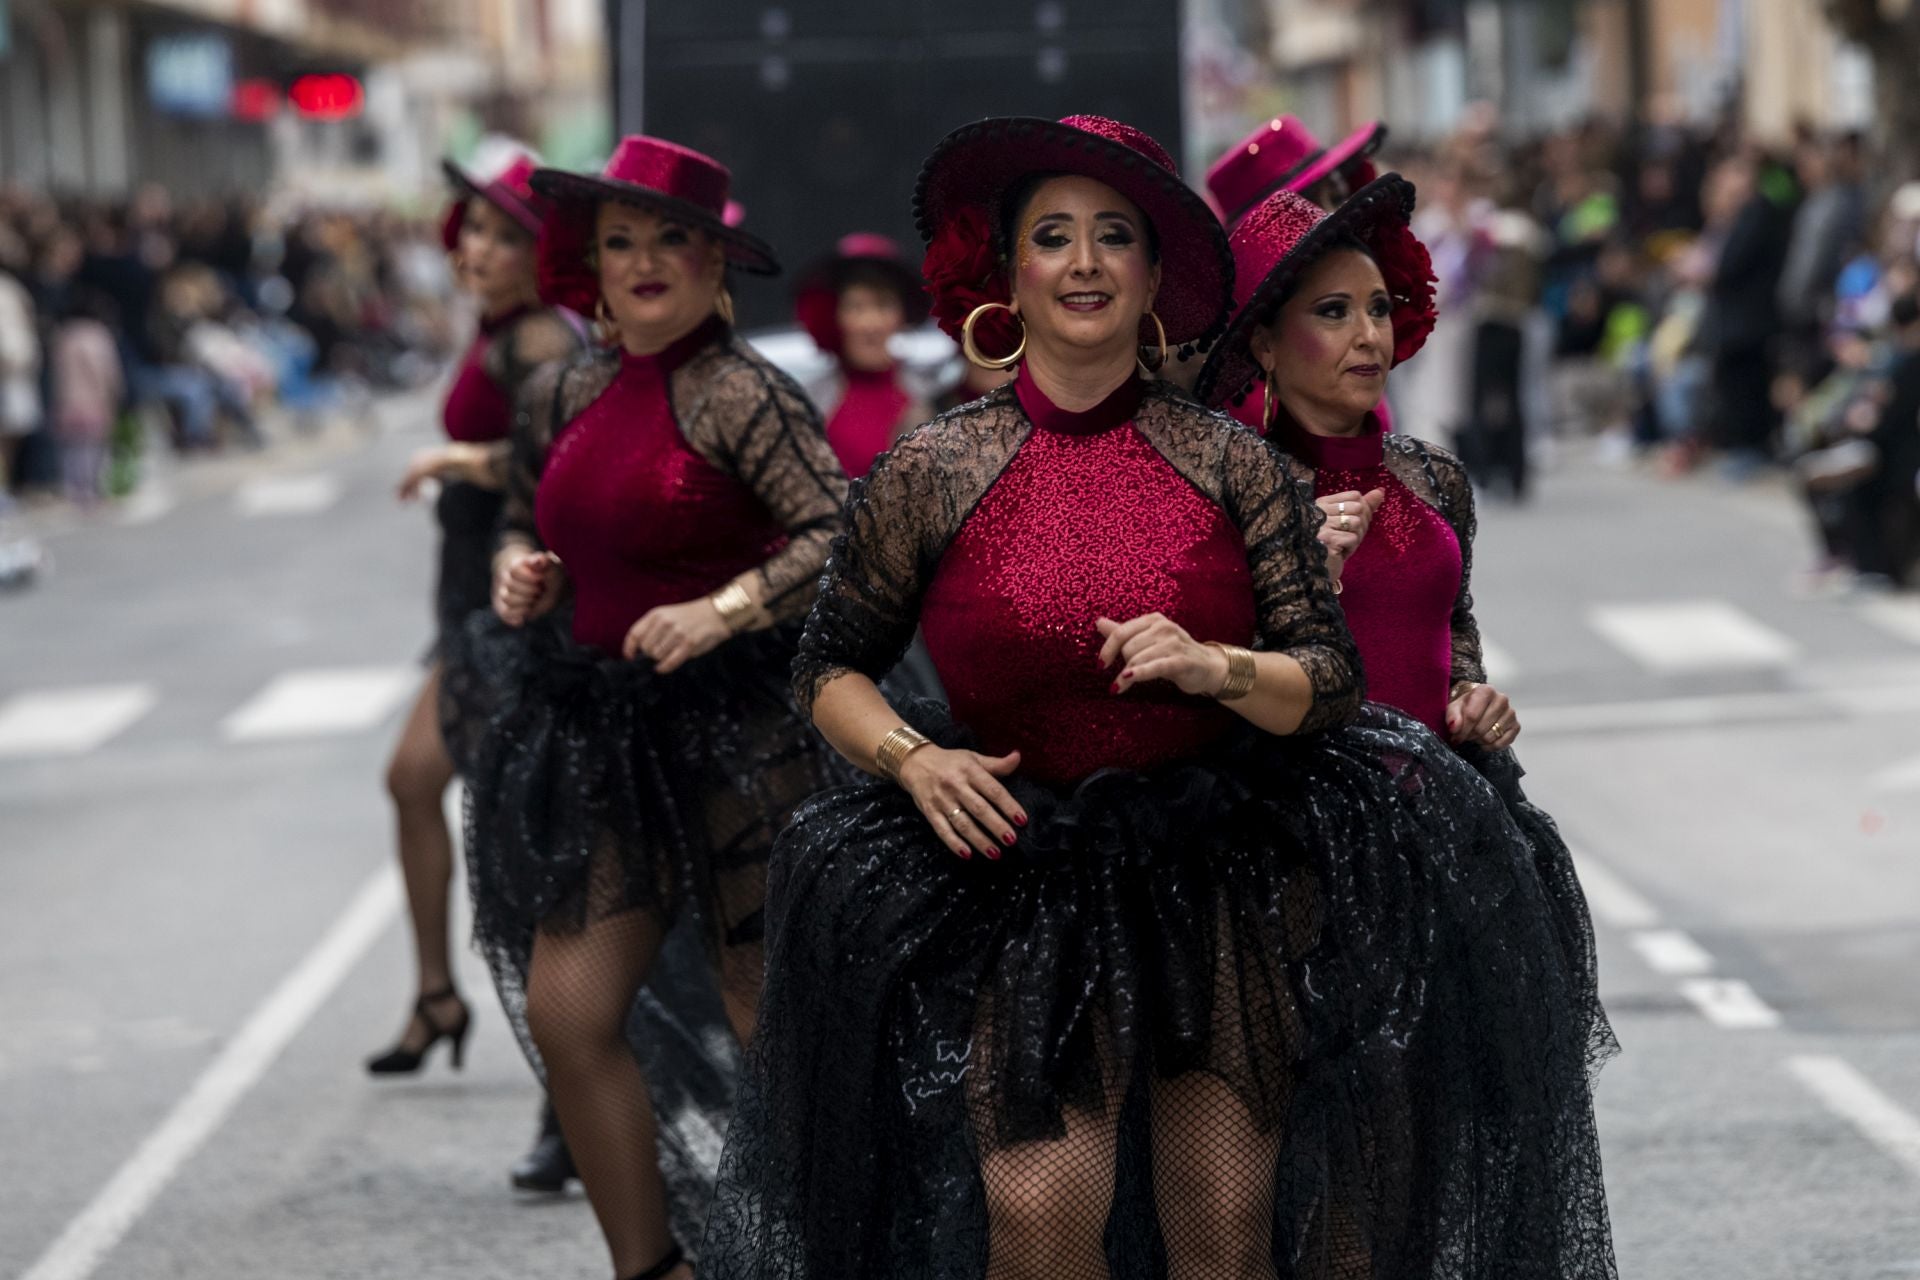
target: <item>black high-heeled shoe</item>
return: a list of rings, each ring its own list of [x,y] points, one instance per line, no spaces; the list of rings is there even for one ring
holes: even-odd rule
[[[662,1259],[643,1271],[627,1278],[627,1280],[661,1280],[685,1261],[684,1250],[676,1243]]]
[[[562,1193],[569,1182],[578,1176],[567,1143],[558,1123],[552,1104],[548,1102],[543,1109],[541,1129],[535,1143],[510,1169],[510,1180],[517,1190],[547,1194]]]
[[[429,1051],[442,1039],[450,1040],[451,1066],[460,1071],[464,1064],[464,1045],[471,1026],[470,1011],[452,986],[438,991],[423,994],[416,1000],[413,1016],[429,1033],[428,1039],[417,1050],[406,1047],[405,1038],[385,1053],[366,1061],[366,1071],[376,1076],[413,1074],[420,1070]],[[430,1013],[430,1006],[450,999],[459,1004],[459,1016],[453,1023],[443,1025]]]

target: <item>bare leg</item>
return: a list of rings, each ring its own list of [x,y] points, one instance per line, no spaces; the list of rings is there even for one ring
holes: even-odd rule
[[[455,774],[441,737],[437,709],[441,672],[436,664],[409,713],[387,770],[386,784],[395,808],[398,851],[406,890],[415,949],[418,995],[449,991],[453,987],[449,935],[449,901],[453,867],[452,840],[443,806],[445,793]],[[400,1045],[417,1050],[425,1041],[430,1030],[414,1015]],[[443,1026],[455,1019],[457,1004],[451,999],[428,1003],[430,1015]]]
[[[625,1026],[634,998],[658,954],[663,936],[659,924],[647,913],[635,910],[593,921],[577,933],[536,935],[528,981],[527,1021],[548,1071],[549,1091],[578,1170],[606,1241],[617,1278],[635,1275],[658,1263],[673,1247],[657,1150],[657,1124],[645,1079],[626,1041]],[[685,1265],[669,1274],[678,1280],[693,1274]]]

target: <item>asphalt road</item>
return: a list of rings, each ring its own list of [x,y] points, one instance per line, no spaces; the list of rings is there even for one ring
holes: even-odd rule
[[[187,474],[126,517],[57,522],[44,581],[0,603],[0,1275],[80,1277],[601,1276],[605,1263],[583,1200],[516,1201],[504,1172],[532,1132],[536,1093],[472,956],[462,972],[480,1019],[465,1071],[376,1084],[358,1063],[397,1032],[410,992],[380,775],[427,636],[431,517],[390,496],[406,454],[429,439],[433,406],[427,396],[384,402],[358,431]],[[1583,860],[1602,936],[1605,992],[1626,1052],[1603,1075],[1598,1099],[1622,1274],[1640,1280],[1920,1276],[1920,672],[1920,604],[1871,598],[1806,598],[1793,589],[1808,543],[1784,490],[1667,481],[1570,459],[1523,510],[1486,504],[1477,555],[1478,610],[1526,729],[1520,747],[1534,798],[1557,816]]]

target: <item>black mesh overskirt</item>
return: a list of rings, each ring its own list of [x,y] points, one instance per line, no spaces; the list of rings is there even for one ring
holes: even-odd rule
[[[441,533],[434,600],[436,635],[432,656],[444,661],[458,654],[462,631],[472,613],[489,609],[492,583],[492,560],[504,504],[503,493],[456,480],[443,485],[434,509]]]
[[[1241,729],[1203,756],[1144,773],[1105,771],[1063,791],[1012,781],[1032,820],[1005,859],[960,861],[933,836],[904,790],[875,781],[838,788],[807,803],[781,840],[771,872],[767,987],[702,1256],[702,1278],[985,1277],[991,1256],[1005,1273],[1156,1278],[1176,1273],[1294,1277],[1609,1277],[1614,1274],[1584,1042],[1599,1010],[1567,958],[1531,849],[1481,776],[1412,719],[1369,703],[1354,726],[1288,739]],[[943,745],[965,744],[943,709],[921,702],[907,715]],[[1094,1241],[1094,1265],[1075,1255],[1075,1239]]]

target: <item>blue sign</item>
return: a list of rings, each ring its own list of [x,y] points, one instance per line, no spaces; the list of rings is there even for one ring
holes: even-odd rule
[[[226,37],[214,33],[161,36],[150,41],[146,55],[147,98],[154,109],[171,114],[200,118],[224,118],[230,113],[234,82],[232,46]]]

